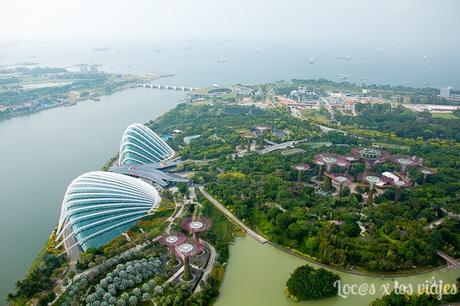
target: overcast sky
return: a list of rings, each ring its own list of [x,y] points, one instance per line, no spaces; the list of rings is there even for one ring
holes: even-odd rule
[[[359,0],[227,0],[122,0],[0,0],[0,40],[19,39],[78,39],[135,40],[186,39],[251,39],[286,40],[299,39],[316,43],[345,43],[356,44],[380,41],[384,43],[421,45],[440,44],[447,46],[459,45],[460,17],[460,0],[383,0],[379,1]]]

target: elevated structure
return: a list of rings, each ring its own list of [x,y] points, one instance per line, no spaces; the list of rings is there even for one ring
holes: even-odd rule
[[[366,180],[369,184],[369,190],[368,194],[367,203],[369,205],[373,204],[374,189],[375,185],[380,183],[381,181],[379,177],[370,175],[365,177]]]
[[[193,279],[190,270],[190,257],[194,256],[203,251],[204,247],[202,244],[195,241],[191,242],[185,242],[181,244],[175,248],[176,252],[176,253],[179,257],[183,258],[184,264],[184,269],[183,280],[185,281],[189,281]]]
[[[295,145],[299,143],[305,142],[308,140],[303,140],[289,141],[281,143],[278,143],[264,139],[264,142],[268,143],[270,145],[265,148],[259,151],[260,154],[266,154],[277,150],[281,150],[289,148],[294,148]]]
[[[198,218],[188,217],[183,220],[181,224],[181,227],[187,231],[193,234],[193,240],[195,241],[199,241],[199,234],[206,231],[212,226],[212,222],[210,219],[204,218]]]
[[[350,155],[346,155],[345,158],[348,161],[349,165],[346,170],[347,174],[349,172],[355,162],[356,164],[357,160],[358,162],[360,158],[359,156],[352,155],[354,154],[348,154]]]
[[[250,133],[251,132],[247,129],[238,129],[237,132],[240,136],[241,141],[240,144],[240,149],[243,150],[246,148],[247,145],[248,149],[249,151],[250,149],[250,144],[247,137]]]
[[[113,172],[131,176],[141,178],[157,184],[161,186],[161,187],[165,187],[171,183],[188,182],[189,180],[179,176],[172,173],[167,172],[167,169],[174,167],[179,163],[177,162],[171,162],[167,162],[136,165],[124,165],[112,167],[110,169],[111,172]]]
[[[297,176],[298,182],[300,182],[302,178],[302,172],[305,172],[309,170],[310,169],[310,165],[306,164],[296,164],[292,166],[293,171],[294,170],[297,171],[298,175]]]
[[[448,264],[448,268],[452,267],[452,266],[457,268],[460,269],[460,262],[456,260],[448,255],[441,251],[437,251],[437,255],[446,260],[447,264]]]
[[[325,174],[327,175],[331,178],[333,182],[335,182],[338,186],[338,196],[341,196],[343,191],[343,185],[351,183],[353,181],[353,177],[346,173],[331,173],[329,174]]]
[[[179,232],[172,232],[170,233],[163,233],[160,238],[159,241],[161,244],[167,247],[170,253],[170,262],[174,264],[175,258],[175,248],[180,245],[184,243],[187,239],[187,238],[183,233]]]
[[[342,167],[342,168],[349,167],[350,164],[346,158],[346,157],[340,155],[329,153],[319,153],[321,154],[316,154],[313,159],[314,159],[315,164],[319,165],[321,170],[323,165],[324,166],[326,167],[325,171],[326,173],[330,173],[333,166],[336,165]]]
[[[401,175],[407,175],[407,172],[409,167],[418,166],[422,165],[423,159],[418,157],[414,156],[410,157],[406,156],[392,156],[392,161],[395,163],[400,165],[401,169]]]
[[[364,176],[368,176],[372,173],[373,169],[376,164],[383,163],[391,157],[391,154],[385,151],[381,150],[377,148],[355,148],[351,150],[353,156],[359,156],[362,161],[364,162],[365,166]]]
[[[270,127],[265,125],[259,125],[255,127],[255,129],[257,132],[258,140],[258,144],[259,148],[263,148],[264,140],[265,135],[266,131],[270,129]]]
[[[174,150],[159,136],[149,128],[144,125],[137,123],[130,125],[125,131],[122,138],[119,151],[119,156],[118,165],[137,165],[149,163],[155,163],[165,161],[171,159],[175,154]]]
[[[157,190],[151,185],[141,180],[124,175],[110,172],[95,171],[83,174],[71,182],[67,189],[62,203],[60,219],[58,225],[56,239],[60,241],[56,247],[63,245],[67,253],[76,248],[86,250],[91,247],[98,248],[104,245],[130,228],[140,219],[158,207],[161,199]]]
[[[405,186],[406,185],[404,181],[400,180],[396,181],[395,180],[394,184],[396,187],[395,199],[393,200],[396,202],[398,202],[400,197],[401,188]]]
[[[338,166],[342,168],[349,167],[350,164],[346,158],[346,157],[337,154],[327,153],[319,153],[321,154],[316,154],[313,158],[315,164],[319,165],[319,169],[318,178],[321,178],[323,175],[322,171],[322,167],[325,166],[325,173],[323,181],[323,190],[327,192],[331,190],[331,177],[327,174],[330,174],[333,166]]]
[[[252,140],[254,139],[254,135],[251,133],[249,133],[245,135],[245,138],[247,142],[247,153],[250,153],[251,149]]]
[[[436,170],[429,168],[425,168],[427,167],[423,168],[419,171],[423,174],[423,177],[422,184],[425,184],[427,181],[428,176],[432,175],[436,173]]]

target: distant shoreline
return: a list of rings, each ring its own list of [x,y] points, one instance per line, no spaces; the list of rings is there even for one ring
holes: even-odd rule
[[[101,94],[95,94],[90,97],[86,96],[75,100],[71,102],[56,104],[50,106],[32,110],[25,112],[16,112],[5,115],[0,114],[0,122],[11,119],[15,118],[34,114],[60,107],[71,107],[76,105],[81,102],[88,101],[92,100],[94,98],[98,98],[104,96],[109,96],[115,93],[126,90],[132,88],[133,84],[125,84],[114,88],[111,93]],[[98,101],[93,101],[96,102]]]

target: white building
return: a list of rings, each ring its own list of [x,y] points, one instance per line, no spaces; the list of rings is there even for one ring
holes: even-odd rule
[[[450,96],[450,92],[452,88],[450,87],[445,87],[440,89],[440,97],[447,98],[451,97]]]

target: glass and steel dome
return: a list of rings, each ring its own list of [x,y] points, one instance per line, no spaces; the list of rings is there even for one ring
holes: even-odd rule
[[[58,246],[63,244],[67,252],[74,247],[79,246],[84,250],[92,247],[97,248],[104,245],[130,228],[141,218],[154,209],[158,207],[161,199],[157,190],[151,185],[139,179],[124,175],[110,172],[95,171],[83,174],[71,182],[66,191],[62,204],[60,218],[57,231],[57,239],[61,241]]]
[[[173,149],[159,136],[149,128],[144,125],[137,123],[130,125],[125,131],[121,140],[118,164],[121,165],[134,165],[161,162],[172,158],[175,153]]]

